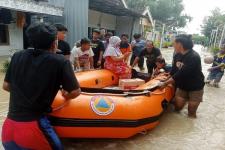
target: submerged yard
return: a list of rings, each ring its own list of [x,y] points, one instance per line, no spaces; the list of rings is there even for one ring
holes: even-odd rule
[[[191,150],[189,149],[196,150],[225,150],[225,108],[225,100],[224,96],[225,88],[225,77],[222,81],[220,88],[215,88],[207,86],[205,88],[204,102],[200,106],[197,119],[191,119],[187,118],[187,111],[185,108],[180,114],[172,112],[172,105],[169,109],[163,116],[160,121],[160,125],[153,130],[145,134],[140,134],[132,138],[123,140],[82,140],[78,139],[74,140],[63,140],[67,150],[135,150]],[[8,107],[9,94],[0,89],[0,124],[2,127],[2,123],[6,115]],[[171,61],[173,50],[169,49],[169,50],[166,49],[161,51],[168,62],[172,62]],[[200,46],[194,48],[200,53],[202,57],[207,53],[201,50]],[[4,77],[4,73],[0,73],[0,85],[1,87]],[[207,75],[207,67],[204,63],[203,65],[205,75]],[[2,57],[0,63],[3,59]]]

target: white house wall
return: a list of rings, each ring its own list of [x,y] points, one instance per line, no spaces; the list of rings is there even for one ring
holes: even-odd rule
[[[10,55],[10,50],[16,49],[21,50],[23,49],[23,30],[18,28],[17,28],[16,24],[10,24],[9,27],[9,33],[10,43],[9,45],[1,46],[0,47],[0,56],[5,56]]]
[[[94,27],[98,28],[96,27],[104,28],[112,30],[115,30],[116,28],[116,16],[104,13],[98,12],[99,11],[89,10],[89,27]]]
[[[124,34],[128,34],[130,36],[133,24],[133,19],[129,17],[117,17],[117,21],[116,34],[119,35]]]
[[[117,17],[117,21],[116,34],[119,35],[123,34],[127,34],[132,37],[133,37],[133,34],[136,33],[141,33],[141,29],[140,20],[139,18],[135,18],[134,21],[132,17]],[[133,28],[133,32],[132,30]]]
[[[111,15],[107,14],[104,14],[103,12],[102,16],[101,27],[104,28],[112,30],[115,30],[116,28],[116,16]]]
[[[96,11],[90,10],[88,12],[88,26],[91,27],[96,27],[97,28],[99,23],[100,15],[100,13]]]

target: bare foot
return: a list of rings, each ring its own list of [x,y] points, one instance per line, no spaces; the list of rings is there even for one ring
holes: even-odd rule
[[[195,114],[188,114],[188,117],[192,119],[196,119],[197,117],[197,115]]]

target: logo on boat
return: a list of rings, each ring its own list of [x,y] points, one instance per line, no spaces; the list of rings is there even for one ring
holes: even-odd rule
[[[114,102],[111,98],[103,96],[94,96],[93,98],[92,96],[91,102],[90,102],[92,110],[97,114],[100,115],[105,116],[111,114],[114,110],[115,106]]]

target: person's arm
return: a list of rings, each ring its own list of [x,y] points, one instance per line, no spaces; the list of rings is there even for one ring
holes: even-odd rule
[[[131,67],[133,67],[131,68],[136,67],[134,66],[138,63],[140,58],[138,57],[136,57]]]
[[[217,69],[225,68],[225,57],[220,65],[219,63],[218,66],[215,66],[208,69],[208,71],[211,71]],[[215,57],[214,60],[216,59]]]
[[[103,56],[103,51],[100,51],[99,59],[97,63],[97,65],[99,65],[100,66],[102,62]]]
[[[8,92],[10,92],[10,86],[11,80],[12,76],[11,78],[12,74],[12,63],[14,59],[14,56],[13,56],[10,63],[6,73],[2,88],[4,88],[2,89]]]
[[[8,82],[4,81],[3,86],[3,90],[8,91],[6,92],[10,92],[10,84]]]
[[[62,68],[62,80],[61,78],[62,86],[62,94],[63,96],[66,100],[73,99],[80,95],[81,92],[79,84],[76,78],[69,61],[65,61]]]
[[[70,46],[66,41],[64,52],[64,57],[68,60],[70,60],[71,50]]]
[[[128,56],[129,58],[130,53],[129,52],[127,53],[123,54],[125,55],[117,56],[111,56],[111,58],[115,61],[122,61],[126,59]]]
[[[90,61],[90,69],[94,69],[94,60],[92,55],[89,59]]]
[[[217,69],[219,69],[225,66],[225,64],[220,64],[220,65],[213,67],[212,67],[207,70],[211,71]]]
[[[103,60],[103,56],[105,49],[105,47],[102,41],[101,43],[100,41],[99,45],[100,51],[99,59],[97,63],[97,65],[101,66],[102,60]]]
[[[73,99],[79,96],[81,92],[80,87],[79,89],[71,91],[70,93],[64,90],[62,90],[62,96],[67,100]]]
[[[90,69],[94,69],[94,59],[93,56],[94,58],[94,53],[92,49],[93,48],[90,48],[89,53],[89,57],[90,65]]]
[[[170,84],[174,84],[175,82],[175,81],[172,77],[167,80],[163,82],[160,82],[158,86],[161,88],[165,88],[166,86]]]
[[[79,58],[77,57],[75,57],[74,69],[75,68],[79,70],[80,69],[80,65]]]
[[[140,58],[144,57],[145,55],[145,50],[141,50],[143,51],[139,54],[140,55],[136,57],[132,65],[131,66],[132,68],[136,66],[135,65],[139,62]]]

